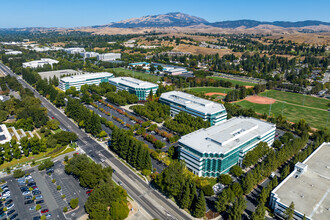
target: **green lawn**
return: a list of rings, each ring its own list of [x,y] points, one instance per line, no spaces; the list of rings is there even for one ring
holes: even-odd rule
[[[326,99],[322,98],[314,97],[312,96],[295,93],[278,91],[276,90],[271,90],[258,94],[261,96],[265,96],[290,103],[312,107],[326,110],[330,107],[327,106],[330,101]]]
[[[185,90],[190,90],[196,92],[203,92],[207,93],[214,92],[223,93],[227,93],[229,91],[233,90],[232,88],[216,87],[199,87],[197,88],[193,88],[187,89]]]
[[[227,81],[234,83],[233,84],[234,87],[235,85],[236,84],[244,86],[254,86],[257,84],[255,83],[247,82],[236,80],[224,78],[215,76],[211,76],[207,78],[210,78],[218,80],[222,80]]]
[[[139,79],[152,82],[157,83],[157,81],[160,81],[160,77],[153,75],[140,72],[129,70],[122,68],[112,68],[107,70],[111,70],[115,72],[115,74],[123,73],[126,76],[134,77]]]
[[[326,111],[314,109],[307,108],[302,106],[301,107],[287,103],[279,102],[277,102],[271,105],[271,114],[277,115],[281,114],[286,117],[288,121],[294,122],[298,122],[301,118],[305,119],[310,125],[312,127],[320,129],[325,127],[326,125],[326,121],[328,116],[328,112]],[[259,113],[264,113],[268,114],[270,109],[270,105],[266,104],[257,104],[246,101],[241,101],[236,103],[234,103],[246,108],[251,108],[255,111]]]

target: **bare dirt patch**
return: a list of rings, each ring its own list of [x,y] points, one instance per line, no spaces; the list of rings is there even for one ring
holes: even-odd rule
[[[207,96],[217,95],[226,96],[226,93],[225,93],[212,92],[204,94]]]
[[[273,104],[277,101],[276,100],[271,98],[265,97],[263,97],[255,95],[256,96],[249,96],[244,99],[245,100],[253,103],[260,104]]]
[[[248,89],[249,88],[253,88],[255,86],[249,86],[247,85],[244,87]]]
[[[219,49],[207,48],[191,45],[184,44],[180,44],[180,45],[176,47],[171,51],[180,52],[188,52],[193,54],[196,55],[200,54],[205,55],[210,54],[214,54],[218,53],[220,57],[221,57],[227,54],[233,54],[236,56],[240,56],[243,54],[240,52],[232,52],[232,50],[230,49]]]

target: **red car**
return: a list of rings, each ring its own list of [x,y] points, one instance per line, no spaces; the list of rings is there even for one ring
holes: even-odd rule
[[[86,190],[86,194],[90,194],[93,190],[92,189],[87,191]]]
[[[42,212],[40,213],[46,213],[50,211],[48,209],[44,209],[40,211]]]
[[[38,189],[38,187],[36,186],[31,187],[34,189]]]

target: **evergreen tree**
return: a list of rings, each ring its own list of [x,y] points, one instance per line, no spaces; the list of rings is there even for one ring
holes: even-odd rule
[[[231,209],[229,211],[229,215],[232,220],[241,220],[242,216],[243,213],[246,207],[246,201],[243,196],[239,196],[241,197],[236,198],[232,205]]]
[[[190,200],[190,185],[189,181],[187,181],[184,191],[181,198],[180,205],[182,209],[187,209],[189,208]]]
[[[198,218],[200,218],[204,216],[206,211],[206,203],[203,191],[201,191],[199,196],[195,205],[194,212],[194,216]]]
[[[287,220],[289,220],[293,219],[294,211],[295,209],[294,204],[292,201],[290,205],[285,211],[286,217]]]
[[[265,218],[265,208],[264,203],[259,203],[257,207],[255,212],[253,213],[251,218],[253,219],[251,220],[264,220]]]
[[[195,182],[192,182],[190,187],[191,187],[190,193],[190,197],[189,206],[191,210],[193,207],[193,205],[195,201],[194,201],[197,194],[196,187],[196,186]]]

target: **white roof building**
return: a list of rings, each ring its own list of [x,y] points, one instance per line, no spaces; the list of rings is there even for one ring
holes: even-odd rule
[[[35,68],[42,67],[47,64],[51,65],[52,67],[54,63],[55,64],[59,63],[59,61],[47,58],[41,58],[41,60],[37,60],[28,62],[26,62],[22,64],[23,68]]]
[[[7,125],[1,124],[0,127],[0,144],[3,144],[10,141],[11,140],[11,136],[6,126]]]
[[[83,48],[66,48],[63,50],[69,54],[78,54],[86,52],[85,51],[85,49]]]
[[[10,52],[5,52],[6,55],[18,55],[23,53],[20,51],[8,51]]]
[[[119,53],[107,53],[103,54],[99,54],[97,55],[97,59],[103,61],[113,61],[117,59],[121,59],[121,54]]]
[[[84,52],[79,54],[81,55],[81,56],[85,58],[89,58],[96,57],[100,54],[99,53],[93,52]]]

